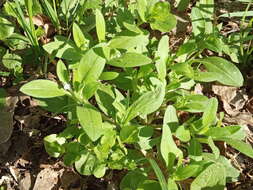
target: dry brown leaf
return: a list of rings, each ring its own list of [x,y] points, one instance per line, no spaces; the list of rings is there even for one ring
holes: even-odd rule
[[[1,120],[0,129],[1,133],[0,134],[0,144],[7,142],[10,137],[11,137],[13,129],[13,115],[15,107],[18,101],[18,98],[16,97],[9,97],[7,94],[7,97],[5,99],[5,104],[4,108],[1,108],[0,111],[0,122]]]
[[[24,176],[20,182],[19,183],[19,189],[22,190],[27,190],[31,189],[32,183],[32,178],[30,173],[29,172],[25,172]]]
[[[224,118],[224,122],[228,123],[229,124],[233,124],[246,125],[253,126],[253,118],[251,113],[244,112],[240,112],[242,113],[239,113],[235,116],[229,117],[231,116],[225,116]]]
[[[56,171],[51,168],[46,168],[39,172],[39,174],[37,176],[33,190],[51,190],[56,189],[57,185],[59,182],[59,177],[61,174],[62,170],[58,171]]]
[[[32,20],[34,24],[35,25],[39,27],[42,27],[43,28],[45,33],[40,39],[44,45],[50,41],[50,37],[56,32],[56,30],[51,22],[49,18],[44,15],[35,15],[37,16],[33,16]],[[29,20],[29,17],[26,17],[26,20]]]
[[[213,92],[220,97],[221,100],[223,104],[223,107],[227,114],[232,115],[230,116],[235,116],[239,114],[241,109],[243,109],[248,99],[248,97],[245,92],[244,90],[239,90],[238,88],[234,87],[225,86],[219,85],[213,85],[212,88]]]
[[[0,129],[1,133],[0,134],[0,144],[7,142],[10,137],[11,137],[13,129],[13,113],[11,112],[7,112],[4,110],[0,110],[0,122],[1,120]]]
[[[253,98],[252,98],[247,102],[246,107],[249,112],[253,114]]]

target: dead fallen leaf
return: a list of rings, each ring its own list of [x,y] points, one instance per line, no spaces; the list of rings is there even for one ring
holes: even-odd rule
[[[253,97],[247,102],[246,107],[249,112],[253,114]]]
[[[0,94],[0,122],[1,120],[0,129],[1,133],[0,134],[0,144],[7,142],[10,137],[11,137],[13,129],[13,115],[15,107],[18,101],[18,98],[16,97],[9,97],[5,90],[1,89]]]
[[[24,176],[19,183],[19,189],[22,190],[27,190],[31,189],[32,183],[32,178],[30,173],[29,172],[25,172]]]
[[[10,137],[11,137],[13,129],[13,113],[9,112],[7,112],[4,110],[0,110],[0,122],[1,120],[0,129],[1,133],[0,134],[0,144],[7,142]]]
[[[236,116],[232,116],[232,117],[227,115],[227,116],[224,117],[224,122],[229,124],[233,124],[246,125],[253,126],[253,118],[251,113],[244,112],[240,112],[242,113],[238,113]]]
[[[39,174],[37,176],[33,190],[51,190],[56,189],[57,185],[59,181],[59,177],[61,174],[62,170],[58,171],[53,170],[55,169],[50,168],[46,168],[39,172]]]
[[[44,35],[40,37],[40,39],[44,45],[45,44],[47,43],[51,40],[50,38],[56,31],[56,30],[51,22],[49,18],[44,15],[36,15],[34,16],[33,16],[32,20],[34,24],[35,25],[44,29]],[[26,20],[29,20],[29,17],[26,17]]]
[[[213,85],[212,88],[213,92],[220,97],[221,100],[223,104],[223,107],[227,114],[234,116],[238,115],[244,107],[248,99],[248,96],[247,96],[245,91],[243,90],[239,90],[238,88],[234,87],[225,86],[219,85]]]

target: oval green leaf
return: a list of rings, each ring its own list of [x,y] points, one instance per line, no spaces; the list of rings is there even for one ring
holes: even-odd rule
[[[105,21],[103,15],[100,10],[96,9],[96,30],[99,41],[100,42],[104,41],[105,40],[105,36],[106,30]]]
[[[20,91],[30,96],[38,98],[49,98],[61,96],[65,95],[67,93],[62,89],[60,89],[57,83],[49,80],[39,79],[30,82],[24,85],[20,88]]]
[[[242,75],[240,71],[235,65],[228,61],[222,58],[218,57],[205,57],[207,58],[195,60],[201,63],[205,66],[209,73],[212,73],[212,75],[207,75],[208,79],[208,81],[217,81],[221,83],[221,84],[239,87],[243,85],[244,80]],[[202,77],[201,77],[203,81],[205,81],[203,77],[205,76],[205,73],[203,73]],[[198,78],[194,78],[197,80],[198,80]]]
[[[57,70],[57,75],[60,81],[64,84],[68,84],[69,82],[69,74],[66,66],[60,59],[57,64],[57,67],[56,72]]]
[[[151,59],[144,55],[136,53],[127,53],[118,58],[115,58],[109,61],[107,64],[117,67],[125,68],[126,67],[135,67],[149,64],[153,61]]]
[[[1,27],[0,34],[0,40],[6,39],[8,37],[14,32],[14,25],[6,19],[2,17],[0,17],[0,29]]]
[[[100,113],[96,108],[89,104],[85,104],[85,105],[77,107],[77,115],[81,125],[86,133],[92,141],[96,141],[102,134],[102,118]]]

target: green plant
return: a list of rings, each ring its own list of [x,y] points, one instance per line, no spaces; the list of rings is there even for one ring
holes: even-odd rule
[[[77,11],[65,14],[66,19],[70,18],[68,14],[76,14],[76,23],[73,19],[71,36],[67,38],[62,35],[55,36],[54,41],[43,46],[44,50],[53,58],[58,58],[56,71],[59,82],[43,79],[34,80],[22,86],[20,91],[37,99],[40,106],[54,113],[65,113],[68,119],[67,126],[61,133],[48,135],[44,140],[46,151],[53,157],[63,157],[65,165],[74,165],[80,174],[100,177],[104,176],[107,170],[116,170],[126,169],[130,171],[123,179],[119,187],[124,190],[178,189],[186,179],[194,179],[191,184],[191,190],[196,190],[204,188],[215,189],[223,189],[228,182],[235,181],[239,173],[231,164],[229,160],[222,156],[216,142],[225,142],[249,157],[253,157],[253,151],[250,145],[244,143],[245,133],[242,126],[222,126],[222,117],[217,119],[218,102],[216,98],[209,98],[203,95],[193,94],[191,90],[197,82],[216,82],[226,85],[239,87],[243,85],[243,79],[242,75],[235,65],[221,57],[215,56],[207,56],[203,51],[207,49],[211,51],[230,55],[230,49],[218,36],[219,27],[212,24],[214,1],[200,0],[192,11],[193,35],[174,53],[169,48],[169,39],[167,35],[162,35],[159,41],[155,39],[151,40],[149,31],[142,28],[142,23],[149,23],[151,28],[163,32],[169,32],[176,24],[176,18],[169,12],[170,6],[168,2],[139,0],[129,2],[128,7],[121,1],[116,1],[94,4],[95,7],[89,7],[92,11],[85,12],[87,19],[81,23],[77,21],[84,16]],[[186,121],[181,118],[177,111],[185,111],[189,116]],[[150,180],[153,168],[158,180]],[[210,147],[209,153],[203,152],[202,145]],[[87,5],[87,0],[79,10],[84,10]],[[88,32],[95,32],[97,35],[90,36]]]
[[[240,18],[240,30],[238,31],[232,31],[232,32],[228,37],[228,43],[231,49],[235,52],[236,52],[238,62],[240,62],[242,68],[252,67],[251,66],[250,64],[252,60],[252,51],[253,53],[252,42],[253,37],[252,34],[252,25],[253,19],[252,21],[253,12],[249,10],[252,5],[252,3],[253,2],[245,0],[247,1],[242,1],[242,3],[247,3],[247,5],[245,9],[245,11],[234,12],[220,15],[220,17],[226,17],[224,18],[231,17],[236,17]]]

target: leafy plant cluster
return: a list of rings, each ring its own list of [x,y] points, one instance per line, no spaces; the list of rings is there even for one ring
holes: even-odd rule
[[[81,175],[93,175],[99,178],[104,176],[108,170],[129,170],[119,185],[121,190],[168,190],[182,189],[185,181],[191,180],[190,190],[211,189],[224,189],[226,184],[237,180],[239,172],[226,157],[222,156],[218,147],[218,142],[224,142],[246,155],[253,158],[253,151],[251,146],[243,142],[245,135],[244,127],[239,125],[223,126],[222,122],[223,116],[222,112],[217,118],[218,102],[216,98],[193,93],[192,90],[197,83],[216,82],[226,85],[239,87],[243,85],[243,77],[238,68],[224,56],[235,62],[240,62],[236,46],[219,33],[223,25],[214,25],[214,0],[199,0],[191,10],[192,35],[175,51],[170,50],[168,33],[177,25],[177,17],[171,13],[171,6],[169,2],[156,0],[72,0],[52,1],[44,0],[20,1],[16,0],[4,3],[4,12],[0,19],[0,39],[10,50],[1,47],[2,64],[9,70],[0,74],[13,74],[19,81],[23,79],[22,58],[16,51],[23,50],[27,54],[31,53],[36,56],[38,68],[46,75],[48,62],[57,60],[56,71],[59,81],[44,79],[33,80],[22,86],[20,91],[37,99],[40,106],[53,113],[67,113],[67,126],[60,134],[52,134],[44,138],[45,149],[52,157],[63,157],[64,163],[69,166],[73,165]],[[34,26],[33,17],[40,14],[46,15],[54,26],[56,35],[52,41],[43,45],[39,40],[45,33],[43,28]],[[187,1],[181,0],[177,8],[181,10],[187,7]],[[153,30],[161,31],[159,40],[151,34]],[[14,17],[21,28],[19,32],[13,25]],[[214,56],[207,56],[206,50],[212,51]],[[180,113],[187,115],[184,119]],[[155,172],[156,178],[151,177]]]

